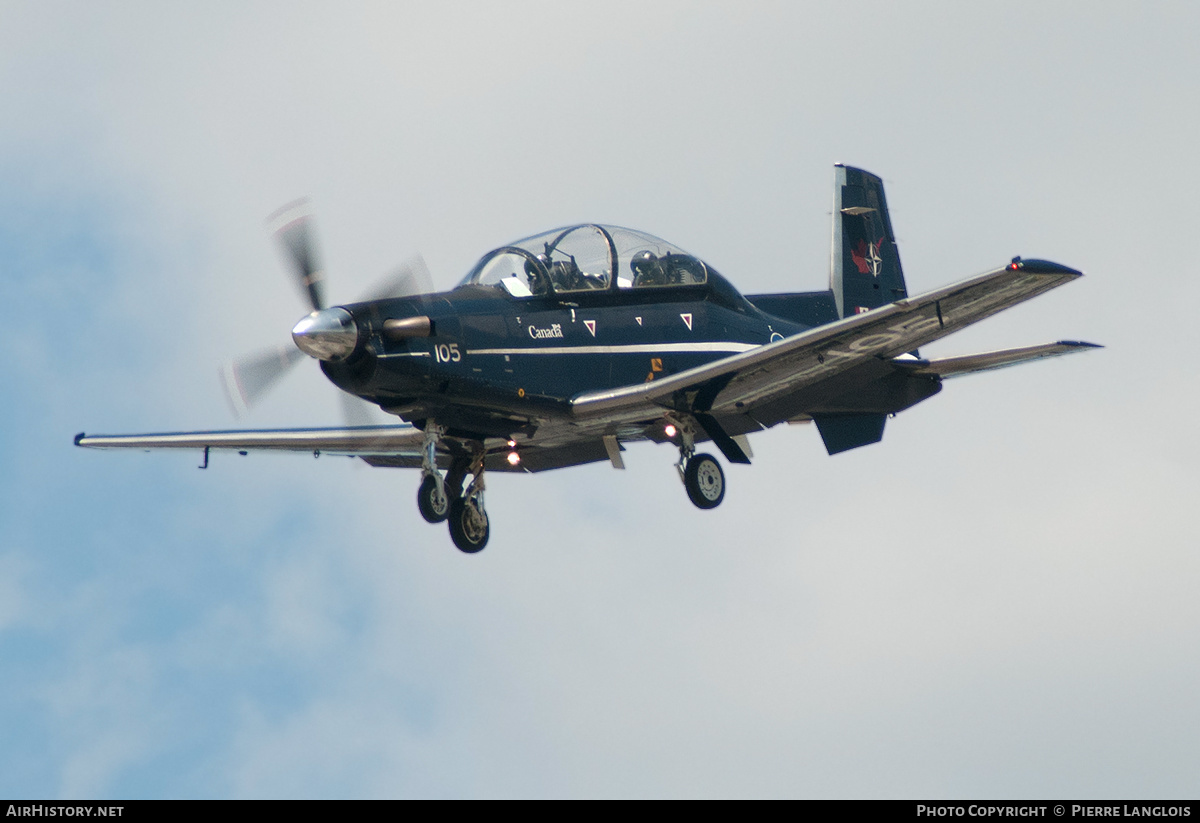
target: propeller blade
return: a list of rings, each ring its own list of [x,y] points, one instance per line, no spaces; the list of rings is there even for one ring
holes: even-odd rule
[[[358,302],[364,302],[396,297],[408,297],[432,293],[436,290],[429,270],[423,258],[418,254],[402,263],[392,272],[373,285]]]
[[[278,241],[288,259],[313,311],[322,312],[326,307],[323,291],[324,273],[317,254],[312,229],[312,211],[308,199],[302,198],[284,206],[267,218],[268,228]],[[222,385],[236,416],[241,417],[296,363],[305,358],[300,348],[288,344],[225,363],[221,368]],[[375,285],[359,302],[434,293],[435,289],[426,262],[418,255],[401,264],[398,268]],[[370,403],[341,392],[344,416],[350,425],[371,425],[376,422],[370,414]]]
[[[254,405],[279,378],[304,357],[303,353],[293,345],[280,346],[223,364],[220,370],[222,384],[235,415],[240,418]]]
[[[324,273],[317,254],[310,227],[312,218],[310,203],[307,199],[300,199],[283,207],[268,217],[268,227],[277,239],[291,262],[296,276],[313,310],[318,311],[325,307],[322,284]]]
[[[339,391],[344,421],[348,427],[354,427],[378,425],[378,421],[374,417],[372,413],[373,405],[356,396],[343,391]]]

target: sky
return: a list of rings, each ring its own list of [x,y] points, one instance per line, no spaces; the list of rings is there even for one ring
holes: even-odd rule
[[[1194,225],[1199,222],[1197,6],[1183,2],[536,3],[0,2],[0,380],[0,795],[54,798],[497,797],[1194,798],[1200,765],[1198,472]],[[451,286],[486,249],[556,226],[590,220],[640,228],[700,255],[747,293],[822,289],[827,284],[833,163],[857,164],[883,176],[911,294],[942,286],[1024,255],[1073,265],[1088,276],[922,350],[937,357],[1068,339],[1103,343],[1104,350],[950,381],[939,396],[894,418],[881,443],[829,458],[812,426],[784,426],[753,436],[754,465],[728,467],[724,504],[705,513],[688,503],[668,447],[631,446],[621,473],[605,463],[531,476],[489,476],[490,545],[468,557],[416,512],[417,474],[328,457],[216,454],[205,472],[198,453],[91,452],[72,446],[74,434],[338,424],[337,392],[309,361],[241,422],[231,417],[216,376],[221,361],[283,341],[305,308],[264,228],[267,215],[300,195],[311,198],[333,301],[349,301],[401,261],[420,251],[441,288]]]

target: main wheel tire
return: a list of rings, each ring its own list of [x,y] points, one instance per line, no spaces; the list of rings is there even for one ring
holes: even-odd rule
[[[449,523],[449,531],[455,546],[463,552],[470,554],[480,552],[486,545],[490,535],[490,525],[486,512],[471,505],[462,497],[450,500]]]
[[[418,508],[423,518],[430,523],[439,523],[446,520],[450,512],[450,486],[445,486],[442,494],[438,494],[438,483],[435,477],[426,475],[423,480],[419,489],[417,497]]]
[[[711,456],[707,454],[694,455],[688,462],[685,472],[685,486],[689,497],[695,506],[702,509],[713,509],[722,502],[725,490],[724,475],[719,463]]]

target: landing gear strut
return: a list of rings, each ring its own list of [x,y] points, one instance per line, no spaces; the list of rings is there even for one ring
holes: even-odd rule
[[[436,464],[436,448],[442,429],[431,420],[426,424],[422,455],[422,469],[423,479],[417,495],[418,508],[423,518],[430,523],[438,523],[446,520],[451,510],[451,496],[461,489],[455,490],[444,480]]]
[[[709,454],[695,454],[694,429],[685,422],[676,426],[679,436],[679,445],[680,457],[676,467],[684,484],[689,498],[694,505],[702,509],[711,509],[716,507],[722,502],[725,489],[725,481],[723,471],[719,463]]]
[[[480,443],[470,458],[459,455],[453,459],[444,478],[436,464],[438,441],[445,431],[432,420],[426,422],[422,456],[422,480],[417,497],[418,508],[423,518],[430,523],[448,522],[449,531],[454,544],[464,553],[477,553],[485,547],[490,535],[490,526],[484,505],[484,451]],[[473,478],[464,492],[463,483],[469,473]]]

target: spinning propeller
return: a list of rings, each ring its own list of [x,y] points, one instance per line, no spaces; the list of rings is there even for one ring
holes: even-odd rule
[[[357,332],[349,314],[340,308],[326,306],[323,293],[324,274],[312,235],[312,216],[309,201],[302,199],[285,206],[270,216],[267,223],[291,264],[294,276],[313,311],[293,328],[293,345],[281,345],[225,363],[221,368],[222,384],[236,416],[241,417],[288,371],[307,354],[326,359],[336,359],[352,351]],[[422,258],[418,255],[402,264],[368,291],[362,301],[371,301],[394,297],[407,297],[434,292],[431,276]],[[343,407],[347,421],[352,425],[366,425],[370,423],[365,403],[342,391]]]

